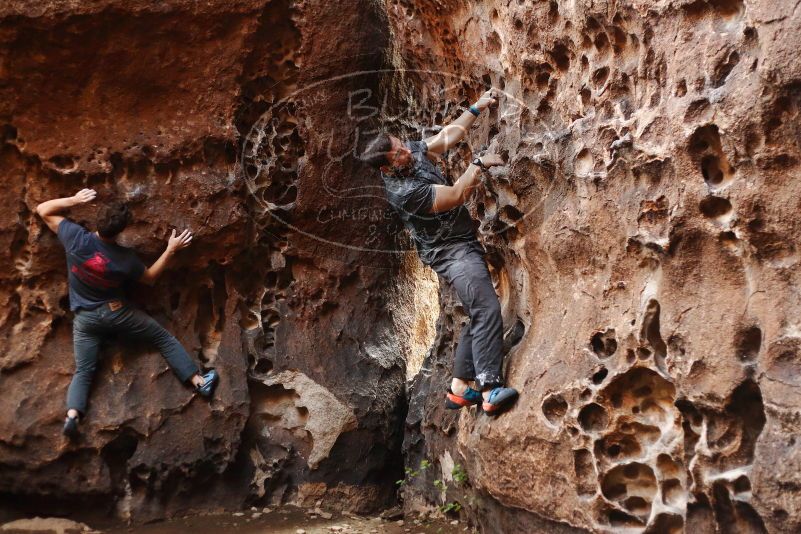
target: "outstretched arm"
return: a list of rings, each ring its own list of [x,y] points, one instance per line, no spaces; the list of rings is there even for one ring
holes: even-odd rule
[[[192,239],[192,233],[188,230],[184,230],[181,234],[176,236],[176,230],[173,229],[166,248],[160,257],[148,268],[144,272],[138,281],[152,286],[166,269],[171,259],[178,250],[188,247]]]
[[[427,145],[428,152],[432,152],[438,154],[442,154],[463,139],[467,132],[476,120],[477,116],[469,110],[466,111],[458,118],[435,135],[424,140]],[[480,112],[496,102],[494,89],[490,89],[484,93],[478,101],[473,106]]]
[[[465,203],[479,184],[480,167],[471,163],[463,174],[452,186],[434,185],[435,196],[431,212],[436,213],[447,211]],[[503,159],[498,155],[486,155],[481,158],[482,164],[487,167],[503,165]]]
[[[59,225],[64,218],[61,213],[73,206],[93,201],[96,196],[96,192],[92,189],[83,189],[71,197],[67,197],[49,200],[38,205],[35,211],[43,219],[45,223],[52,231],[57,233]]]

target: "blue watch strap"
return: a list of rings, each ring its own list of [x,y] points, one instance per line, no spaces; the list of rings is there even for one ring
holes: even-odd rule
[[[468,109],[471,113],[477,117],[480,115],[480,111],[475,105],[471,105]]]

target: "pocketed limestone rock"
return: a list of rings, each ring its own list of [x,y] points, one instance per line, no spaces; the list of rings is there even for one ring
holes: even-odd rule
[[[464,468],[470,485],[439,490],[429,476],[410,477],[402,493],[411,506],[461,504],[465,515],[487,532],[636,532],[791,532],[801,525],[801,495],[793,466],[797,465],[797,401],[799,242],[798,202],[801,152],[794,129],[801,109],[800,65],[790,37],[801,29],[801,13],[789,4],[736,0],[625,2],[440,2],[436,11],[422,1],[386,2],[395,37],[393,66],[404,70],[408,85],[397,89],[398,112],[411,99],[425,100],[447,124],[490,84],[500,92],[498,108],[482,113],[464,145],[444,159],[443,167],[456,179],[472,156],[486,149],[503,155],[509,172],[486,177],[471,203],[502,305],[506,328],[521,322],[525,333],[507,355],[508,382],[522,392],[515,409],[493,420],[471,410],[447,412],[442,407],[455,345],[467,321],[454,294],[444,288],[435,344],[413,385],[404,446],[409,469],[447,456]],[[430,119],[422,112],[405,120],[413,131]]]

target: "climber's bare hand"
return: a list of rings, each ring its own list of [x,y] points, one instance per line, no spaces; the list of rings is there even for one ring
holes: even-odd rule
[[[180,235],[176,235],[177,233],[175,229],[173,229],[169,238],[167,248],[169,252],[173,253],[181,249],[188,247],[191,243],[193,235],[188,229],[184,230]]]
[[[76,205],[90,202],[95,199],[97,194],[95,190],[86,188],[81,190],[72,197]]]
[[[497,89],[492,88],[484,92],[475,105],[480,111],[484,110],[497,102]]]
[[[486,167],[501,166],[505,164],[504,160],[500,155],[496,154],[488,154],[480,157],[482,164]]]

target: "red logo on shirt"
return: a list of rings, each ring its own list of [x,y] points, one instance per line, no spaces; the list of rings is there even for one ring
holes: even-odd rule
[[[111,261],[99,252],[95,252],[94,256],[87,260],[82,265],[72,265],[71,272],[85,283],[94,286],[104,288],[119,287],[119,282],[106,278],[107,270],[107,265]]]

